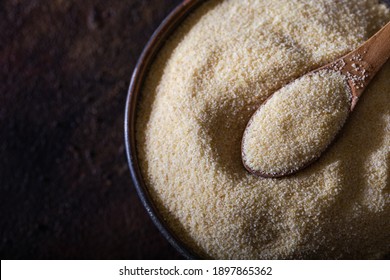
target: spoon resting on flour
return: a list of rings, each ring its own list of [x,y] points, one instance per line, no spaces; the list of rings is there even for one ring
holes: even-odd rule
[[[373,78],[390,56],[390,22],[357,49],[346,55],[301,77],[275,92],[255,112],[248,123],[243,135],[241,147],[242,160],[245,168],[251,173],[263,177],[273,178],[290,175],[306,167],[318,159],[321,155],[333,141],[342,128],[361,95]]]

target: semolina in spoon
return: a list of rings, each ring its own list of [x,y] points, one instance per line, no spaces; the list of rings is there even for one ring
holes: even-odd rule
[[[241,149],[244,167],[251,173],[263,177],[280,177],[292,174],[306,167],[318,159],[332,142],[340,131],[364,90],[390,56],[390,22],[377,33],[357,49],[337,60],[311,72],[301,77],[280,89],[264,102],[252,116],[243,134]]]

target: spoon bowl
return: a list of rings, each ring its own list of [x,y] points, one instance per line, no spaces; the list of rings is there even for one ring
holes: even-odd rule
[[[305,75],[289,84],[272,95],[263,103],[253,115],[246,128],[243,135],[241,148],[243,165],[251,173],[262,177],[275,178],[293,174],[315,162],[332,143],[343,126],[349,114],[355,107],[360,97],[373,78],[390,56],[390,23],[387,23],[384,27],[357,49],[340,58]],[[349,102],[335,103],[333,99],[337,100],[344,93],[348,94]],[[295,106],[295,113],[291,113],[288,106]],[[323,81],[328,76],[333,79]],[[302,100],[293,100],[300,97]],[[305,87],[309,83],[311,87]]]

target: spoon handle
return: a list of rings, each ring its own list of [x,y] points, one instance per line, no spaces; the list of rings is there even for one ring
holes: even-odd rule
[[[339,69],[347,78],[352,90],[353,100],[352,109],[363,92],[377,72],[380,70],[383,65],[390,57],[390,21],[381,29],[361,46],[338,61]]]
[[[372,73],[371,77],[373,77],[376,73],[389,58],[390,56],[390,22],[389,22],[358,49],[362,51],[364,55],[363,60],[367,62],[372,68],[371,69]]]

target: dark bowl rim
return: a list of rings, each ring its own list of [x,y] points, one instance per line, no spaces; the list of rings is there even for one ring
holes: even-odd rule
[[[165,42],[176,29],[181,22],[200,4],[205,0],[185,0],[180,4],[169,14],[155,31],[145,47],[133,71],[127,96],[124,123],[124,132],[126,152],[132,182],[142,203],[148,214],[157,228],[170,244],[183,256],[188,259],[200,259],[200,257],[191,250],[170,230],[154,204],[141,173],[137,155],[135,135],[136,108],[141,89],[147,72],[157,53],[163,46]]]

